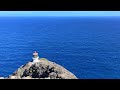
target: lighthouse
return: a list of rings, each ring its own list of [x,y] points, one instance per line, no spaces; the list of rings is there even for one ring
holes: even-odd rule
[[[39,62],[39,57],[37,52],[35,51],[33,54],[33,59],[32,57],[33,61],[34,62]]]

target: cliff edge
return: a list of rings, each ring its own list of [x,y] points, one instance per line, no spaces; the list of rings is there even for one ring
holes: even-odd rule
[[[69,71],[67,70],[63,67],[59,65],[44,58],[39,58],[39,62],[29,62],[26,64],[17,69],[13,74],[9,75],[8,79],[77,79],[77,77]]]

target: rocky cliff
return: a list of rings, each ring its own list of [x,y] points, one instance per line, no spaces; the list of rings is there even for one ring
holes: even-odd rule
[[[40,62],[34,62],[36,63],[30,62],[29,62],[26,64],[17,69],[13,74],[9,75],[8,79],[77,79],[77,77],[69,71],[67,70],[63,67],[59,65],[44,58],[40,58],[39,61]]]

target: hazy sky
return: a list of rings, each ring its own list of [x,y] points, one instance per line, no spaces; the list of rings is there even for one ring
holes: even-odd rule
[[[120,11],[0,11],[0,16],[120,16]]]

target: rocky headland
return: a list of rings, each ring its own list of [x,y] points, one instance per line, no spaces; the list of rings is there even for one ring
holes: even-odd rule
[[[0,77],[0,79],[77,79],[77,77],[69,71],[65,69],[65,68],[60,65],[59,65],[54,62],[50,61],[45,58],[39,58],[39,61],[37,62],[33,62],[33,61],[26,63],[28,64],[23,65],[14,72],[13,74],[9,75],[9,77],[5,78],[4,77]]]

